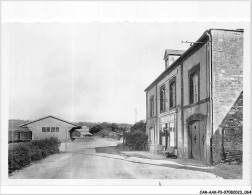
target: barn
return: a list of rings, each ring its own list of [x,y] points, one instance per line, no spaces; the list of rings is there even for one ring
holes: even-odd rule
[[[30,132],[31,130],[31,136],[32,140],[42,139],[45,138],[56,137],[60,140],[69,140],[73,138],[73,133],[76,129],[80,129],[82,127],[74,123],[70,122],[67,121],[51,115],[48,116],[32,121],[28,122],[19,126],[21,128],[27,128]]]

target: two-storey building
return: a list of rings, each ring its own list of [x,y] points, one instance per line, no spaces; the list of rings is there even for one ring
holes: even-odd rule
[[[149,136],[149,147],[151,151],[165,150],[172,147],[176,155],[180,158],[193,158],[209,164],[214,161],[218,163],[226,152],[231,151],[242,151],[242,110],[242,103],[237,106],[237,102],[242,102],[243,58],[243,30],[210,29],[204,32],[202,36],[185,51],[175,50],[166,50],[164,58],[165,62],[165,70],[145,89],[146,95],[146,132]],[[227,122],[236,116],[236,122],[232,124]],[[238,117],[233,113],[240,113]],[[238,135],[239,139],[234,135]]]

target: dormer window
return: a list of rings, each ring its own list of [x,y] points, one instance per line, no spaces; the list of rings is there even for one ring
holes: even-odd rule
[[[184,52],[184,50],[174,50],[169,49],[165,50],[164,61],[165,59],[165,69],[166,69],[178,59]]]

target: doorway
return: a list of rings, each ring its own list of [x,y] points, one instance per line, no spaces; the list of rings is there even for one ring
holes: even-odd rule
[[[204,123],[201,121],[194,121],[189,127],[191,131],[191,152],[192,158],[202,161],[204,160],[204,156],[205,140],[205,130]]]

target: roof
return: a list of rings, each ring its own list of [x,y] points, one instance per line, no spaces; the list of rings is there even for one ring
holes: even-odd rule
[[[48,116],[44,117],[43,117],[33,121],[20,125],[19,127],[26,127],[26,125],[33,123],[38,121],[43,120],[47,118],[53,118],[60,121],[70,124],[77,127],[81,128],[82,127],[76,124],[71,122],[69,122],[67,121],[56,117],[51,115]]]
[[[31,131],[26,127],[21,127],[19,126],[25,122],[26,121],[22,120],[10,119],[9,121],[9,125],[8,127],[9,131]]]
[[[164,57],[164,61],[166,59],[168,55],[177,55],[181,56],[186,50],[180,50],[166,49],[165,52]]]
[[[188,56],[189,56],[190,53],[198,47],[203,44],[203,43],[195,43],[190,47],[175,61],[164,71],[144,90],[145,92],[149,90],[151,88],[165,76],[167,75],[167,73],[171,72],[174,68],[178,66],[180,62]],[[202,35],[196,42],[203,42],[205,43],[207,40],[207,34],[211,34],[211,31],[214,30],[227,31],[244,32],[244,30],[242,29],[208,29],[210,30],[206,30]]]

